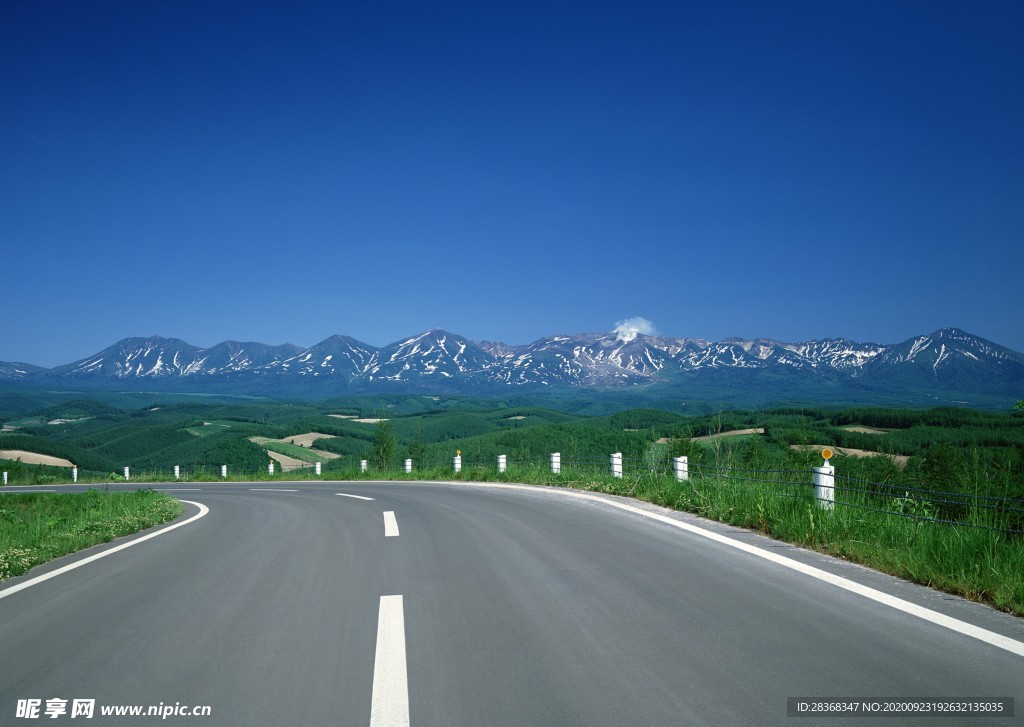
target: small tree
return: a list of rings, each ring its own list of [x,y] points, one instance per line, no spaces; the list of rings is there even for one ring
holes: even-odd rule
[[[427,448],[422,440],[421,428],[419,424],[416,425],[414,440],[408,446],[408,455],[419,468],[424,466],[427,454]]]
[[[1024,414],[1024,400],[1020,400],[1016,402],[1013,408],[1015,412],[1019,413]]]
[[[396,445],[396,440],[393,429],[393,425],[389,420],[381,418],[377,425],[372,442],[374,457],[381,468],[387,468],[392,458]]]
[[[682,456],[687,456],[689,465],[694,465],[698,464],[702,461],[705,454],[705,449],[699,444],[693,441],[693,430],[689,427],[680,427],[669,440],[668,445],[668,455],[670,459]]]

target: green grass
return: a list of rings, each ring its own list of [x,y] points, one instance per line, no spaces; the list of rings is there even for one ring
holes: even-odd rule
[[[101,492],[94,490],[83,493],[13,493],[0,495],[0,580],[23,574],[35,566],[61,556],[124,536],[173,519],[182,513],[183,508],[180,502],[170,496],[149,490],[121,493]]]
[[[306,448],[286,442],[273,441],[261,442],[261,446],[268,450],[308,463],[325,462],[330,459]]]
[[[225,421],[212,421],[206,422],[199,426],[188,427],[184,430],[191,434],[201,437],[223,432],[231,428],[237,423]]]

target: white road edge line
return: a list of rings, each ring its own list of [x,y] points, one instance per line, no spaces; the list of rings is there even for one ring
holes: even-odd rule
[[[203,517],[209,512],[209,508],[201,503],[183,500],[181,502],[193,505],[199,508],[199,512],[190,518],[109,549],[62,567],[50,572],[30,579],[0,591],[0,599],[4,598],[25,589],[115,553],[189,524]]]
[[[340,496],[345,497],[367,501],[374,501],[374,498],[352,494],[344,493],[335,493],[336,496]]]
[[[386,511],[383,513],[385,526],[385,537],[399,537],[399,530],[396,518],[393,511]]]
[[[298,489],[286,489],[264,488],[250,488],[249,487],[250,491],[259,492],[298,492]]]
[[[385,595],[380,599],[371,706],[370,727],[406,727],[410,724],[405,639],[403,595]]]
[[[853,593],[1020,656],[1024,657],[1024,643],[913,603],[820,569],[763,549],[670,517],[586,493],[557,490],[546,490],[552,493],[596,502],[666,524],[764,559]],[[520,490],[536,492],[543,490],[534,486],[487,483],[469,485],[474,487]]]

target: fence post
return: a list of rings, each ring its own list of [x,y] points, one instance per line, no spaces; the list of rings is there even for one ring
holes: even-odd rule
[[[360,471],[364,473],[367,472],[368,466],[368,461],[364,459],[360,461]]]
[[[453,459],[453,468],[455,473],[461,472],[462,468],[462,462],[461,455],[456,455]]]
[[[550,466],[552,474],[559,474],[561,466],[560,457],[560,453],[551,453],[550,458]]]
[[[179,480],[180,478],[180,466],[178,465],[174,465],[173,472],[174,470],[174,476],[175,480]]]
[[[72,468],[72,479],[73,483],[77,483],[78,475],[78,470],[77,466]]]
[[[623,478],[623,463],[622,458],[623,456],[621,452],[611,454],[611,473],[613,477],[619,478]]]
[[[681,456],[673,459],[673,464],[676,481],[689,480],[688,463],[688,456]]]
[[[505,473],[507,468],[507,456],[503,454],[498,456],[498,473]]]
[[[128,466],[123,467],[124,478],[127,482],[130,478],[130,470]]]
[[[834,476],[835,470],[834,466],[827,465],[813,468],[815,496],[821,509],[831,510],[834,509],[835,497]]]
[[[410,457],[409,459],[405,459],[404,470],[407,474],[412,472],[412,460]]]
[[[221,474],[222,478],[226,478],[227,476],[227,469],[228,471],[227,465],[222,465],[221,468]]]

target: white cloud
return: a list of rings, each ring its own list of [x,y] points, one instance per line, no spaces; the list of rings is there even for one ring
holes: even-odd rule
[[[657,332],[653,323],[645,318],[639,317],[635,317],[622,320],[617,322],[613,331],[620,341],[627,342],[634,340],[639,335],[656,335]]]

